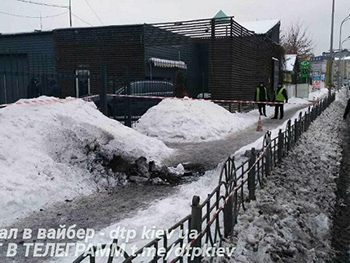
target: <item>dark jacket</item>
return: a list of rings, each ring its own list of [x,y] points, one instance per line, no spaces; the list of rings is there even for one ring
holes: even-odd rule
[[[345,111],[343,117],[345,119],[349,113],[350,111],[350,98],[347,103],[347,105],[345,109]]]
[[[257,101],[270,101],[269,94],[268,96],[267,88],[265,86],[263,87],[258,86],[255,91],[254,100]]]
[[[274,94],[274,101],[278,102],[284,102],[285,99],[286,102],[288,102],[288,97],[286,89],[282,86],[282,87],[278,88],[278,86]],[[279,92],[282,88],[283,88],[282,94],[284,98],[284,99],[283,101],[281,100],[277,100],[276,97]]]

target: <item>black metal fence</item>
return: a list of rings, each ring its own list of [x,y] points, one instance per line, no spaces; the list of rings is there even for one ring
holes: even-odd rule
[[[309,107],[304,114],[300,113],[298,118],[295,119],[293,125],[291,120],[288,121],[285,130],[280,129],[278,134],[275,138],[271,138],[271,133],[267,132],[264,137],[263,142],[263,148],[259,150],[252,148],[250,152],[250,157],[244,162],[238,166],[236,166],[234,157],[229,157],[222,167],[219,178],[218,185],[201,204],[199,196],[193,196],[191,213],[167,230],[160,238],[156,238],[140,249],[133,255],[124,254],[124,263],[145,261],[141,254],[147,249],[151,248],[155,251],[154,256],[149,262],[183,262],[187,261],[192,262],[200,262],[202,258],[202,254],[184,253],[190,251],[194,252],[196,248],[200,249],[205,245],[213,247],[217,247],[221,245],[223,238],[229,237],[232,233],[239,214],[241,210],[245,210],[244,203],[256,199],[255,193],[258,186],[262,186],[274,167],[278,165],[298,141],[303,132],[307,131],[312,122],[335,100],[335,94],[332,95]],[[173,240],[166,234],[175,231],[180,231],[184,232],[186,230],[195,231],[195,237],[186,236]],[[169,255],[173,250],[175,246],[181,248],[183,253],[179,255]],[[95,255],[89,257],[90,263],[95,262]],[[161,257],[157,251],[161,249],[164,253]],[[73,263],[80,263],[82,260],[77,259]],[[113,260],[112,254],[108,260]]]
[[[129,81],[130,76],[116,76],[108,75],[105,65],[101,65],[99,74],[91,74],[89,70],[78,70],[70,72],[57,72],[53,63],[48,56],[31,54],[30,56],[32,63],[29,63],[27,56],[16,51],[8,51],[8,53],[0,54],[0,108],[15,102],[20,99],[26,99],[35,98],[43,95],[57,97],[62,97],[62,87],[71,87],[70,93],[75,97],[89,97],[105,115],[112,117],[121,122],[129,126],[150,108],[158,103],[161,99],[147,98],[150,96],[159,96],[166,97],[173,96],[173,85],[170,81],[152,80],[147,80]],[[142,97],[137,99],[133,98],[116,97],[117,94],[122,95],[139,95]],[[92,90],[97,90],[101,93],[91,97]]]

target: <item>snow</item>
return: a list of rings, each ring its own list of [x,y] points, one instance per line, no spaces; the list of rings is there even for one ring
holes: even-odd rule
[[[151,58],[150,57],[149,62],[152,62],[154,65],[155,66],[167,68],[178,68],[187,69],[187,66],[185,62],[181,61],[168,60],[164,59],[156,58]]]
[[[269,31],[281,21],[274,19],[271,20],[265,20],[255,21],[239,22],[241,25],[251,31],[253,31],[257,34],[265,34]]]
[[[134,130],[126,127],[102,115],[93,104],[79,99],[68,102],[43,105],[13,105],[0,110],[0,135],[2,139],[0,143],[0,168],[2,179],[0,190],[0,204],[2,208],[0,225],[3,225],[42,207],[79,195],[86,195],[103,188],[103,184],[119,185],[118,177],[111,181],[99,177],[99,170],[89,171],[94,155],[86,155],[86,149],[97,149],[105,155],[121,154],[127,158],[134,159],[142,155],[159,163],[174,152],[161,141],[187,142],[215,140],[236,132],[256,123],[258,115],[257,110],[247,113],[230,113],[211,101],[184,99],[166,99],[148,111],[140,120]],[[303,143],[292,155],[298,162],[286,159],[284,164],[271,179],[271,186],[258,191],[258,202],[271,201],[271,194],[283,195],[278,204],[286,211],[271,215],[272,220],[281,220],[278,226],[282,226],[283,239],[275,228],[271,229],[273,235],[269,237],[273,241],[285,243],[287,238],[294,239],[291,229],[297,228],[295,221],[295,204],[304,211],[302,216],[306,214],[303,222],[317,238],[326,238],[329,232],[330,221],[328,204],[334,198],[332,184],[336,170],[340,153],[336,142],[339,137],[334,122],[340,115],[342,108],[338,106],[326,111],[304,137]],[[140,236],[144,227],[151,229],[166,229],[190,213],[192,195],[200,195],[202,202],[217,185],[220,166],[215,170],[206,172],[204,176],[194,182],[178,186],[175,195],[152,202],[148,208],[139,211],[135,216],[124,219],[99,231],[91,241],[95,244],[112,242],[108,234],[118,227],[136,231],[137,235],[127,245],[140,247],[150,241]],[[263,217],[257,217],[254,225],[245,225],[245,217],[253,218],[261,207],[257,202],[253,202],[239,220],[236,230],[247,234],[240,236],[236,251],[244,251],[244,259],[252,263],[251,259],[268,256],[261,252],[268,249],[268,241],[264,239],[266,247],[255,254],[245,244],[255,244],[255,241],[265,238],[266,228],[269,224]],[[277,180],[279,172],[289,171],[289,188],[285,189]],[[286,110],[309,102],[304,99],[289,98],[289,103],[284,106]],[[298,197],[284,203],[284,197],[294,197],[287,191],[297,186]],[[326,88],[308,95],[312,99],[324,96],[329,92]],[[325,198],[314,204],[310,194],[314,189],[318,190],[317,198]],[[245,147],[261,148],[262,138]],[[74,256],[51,260],[62,262],[72,262]],[[181,173],[185,170],[180,163],[173,171]],[[271,131],[274,136],[285,123]],[[267,114],[272,115],[274,107],[267,107]],[[318,158],[311,155],[319,152],[322,148],[322,155]],[[310,171],[316,170],[320,173],[310,175]],[[297,159],[298,156],[303,158],[308,157],[307,161]],[[240,156],[243,148],[234,154]],[[308,198],[308,202],[299,198]],[[297,111],[293,118],[299,116]],[[329,247],[324,244],[326,252]],[[325,187],[326,182],[331,188]],[[241,254],[236,257],[242,258]]]
[[[229,112],[220,106],[212,102],[203,100],[179,99],[171,99],[163,100],[157,105],[148,110],[139,120],[135,125],[134,129],[148,136],[156,137],[163,141],[170,142],[185,142],[204,141],[217,140],[229,134],[243,129],[251,124],[247,114],[242,114],[238,113],[234,115]]]
[[[258,114],[257,110],[246,113],[230,113],[222,107],[210,101],[204,100],[193,100],[188,98],[180,99],[169,98],[163,100],[157,105],[149,109],[138,121],[133,128],[141,133],[151,137],[155,137],[165,142],[177,142],[181,143],[192,142],[201,142],[219,140],[233,133],[241,131],[253,124],[257,122]],[[285,104],[285,110],[299,106],[308,102],[303,99],[297,98],[289,98],[289,104]],[[309,94],[309,100],[326,96],[328,93],[328,89],[323,89]],[[274,111],[274,107],[267,107],[267,114],[272,115]]]
[[[78,99],[74,101],[60,102],[43,105],[17,105],[9,106],[0,110],[0,167],[2,182],[0,186],[0,207],[2,208],[0,220],[0,225],[8,223],[41,207],[79,195],[85,195],[108,186],[120,184],[119,179],[110,177],[101,178],[98,165],[92,173],[89,166],[93,165],[94,154],[87,154],[87,149],[98,148],[100,153],[111,156],[116,155],[121,155],[126,158],[133,159],[143,156],[159,163],[165,157],[171,154],[173,150],[166,147],[164,143],[154,138],[149,138],[106,117],[99,112],[93,103]],[[45,96],[38,99],[45,99]]]
[[[271,262],[272,260],[265,252],[276,246],[286,249],[286,253],[296,253],[297,249],[307,249],[294,244],[288,245],[291,240],[299,240],[300,243],[310,240],[305,227],[315,236],[325,255],[329,250],[329,236],[331,204],[334,200],[335,185],[334,181],[336,172],[339,167],[339,160],[341,153],[338,143],[339,136],[337,132],[338,128],[334,124],[334,120],[341,118],[342,105],[328,109],[311,127],[309,131],[303,135],[301,142],[283,162],[269,178],[266,187],[257,189],[257,201],[246,205],[248,210],[240,215],[236,229],[239,237],[231,241],[236,247],[233,262]],[[109,234],[117,229],[124,229],[135,232],[135,236],[127,242],[126,250],[130,253],[132,246],[140,247],[148,243],[151,239],[142,238],[143,229],[167,229],[190,213],[191,200],[194,195],[199,195],[202,202],[217,185],[221,164],[216,169],[209,171],[197,181],[184,185],[179,186],[177,193],[172,196],[151,203],[147,209],[139,211],[137,215],[122,220],[96,233],[95,238],[89,241],[92,244],[110,243]],[[323,253],[315,249],[310,249],[307,256],[310,260]],[[304,229],[293,232],[298,226],[296,219],[297,215],[303,218]],[[73,257],[54,259],[52,262],[71,262]],[[262,140],[261,138],[248,147],[261,148]],[[273,138],[285,123],[272,131]],[[266,215],[270,211],[269,217],[257,216],[262,209]],[[323,90],[309,95],[313,96],[326,94]],[[241,156],[242,148],[232,155]],[[127,241],[122,238],[118,240],[121,245]],[[295,112],[294,118],[299,117],[299,112]],[[282,176],[284,180],[279,183],[278,178]],[[323,149],[322,156],[318,155],[321,148]],[[182,100],[173,100],[178,104]],[[254,252],[259,242],[258,251]],[[191,101],[184,100],[183,104]],[[297,99],[301,102],[306,100]]]
[[[336,187],[335,181],[340,167],[341,154],[340,139],[340,131],[343,125],[342,116],[344,109],[344,95],[343,98],[339,98],[313,123],[308,131],[303,134],[299,143],[268,178],[264,188],[257,190],[257,200],[246,205],[247,210],[238,217],[238,223],[235,227],[235,233],[231,240],[236,246],[235,252],[230,262],[300,262],[299,258],[306,262],[328,262],[331,254],[331,220],[336,197],[335,193]]]

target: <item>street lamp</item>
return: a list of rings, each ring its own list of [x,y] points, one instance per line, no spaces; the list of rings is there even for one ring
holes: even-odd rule
[[[341,46],[342,46],[344,42],[348,41],[350,38],[350,36],[349,36],[341,42]]]
[[[350,13],[349,15],[345,17],[343,21],[341,23],[340,27],[339,42],[339,52],[341,52],[342,46],[341,37],[342,31],[342,27],[344,23],[345,22],[349,20],[350,20]]]
[[[338,58],[338,87],[340,87],[343,83],[343,79],[342,81],[343,75],[343,69],[342,65],[343,53],[341,52],[339,57]],[[350,36],[348,36],[348,37],[344,39],[341,43],[341,48],[343,44],[343,43],[349,40],[350,40]]]
[[[329,80],[328,95],[330,98],[331,94],[332,81],[333,61],[333,40],[334,22],[334,18],[335,4],[335,0],[332,0],[332,5],[331,22],[331,28],[330,45],[330,71],[331,71],[329,76]]]
[[[342,43],[344,42],[341,42],[342,27],[345,22],[349,20],[350,20],[350,14],[346,16],[341,23],[340,27],[339,40],[339,46],[338,55],[339,53],[338,58],[339,58],[338,61],[338,86],[340,86],[340,70],[339,72],[340,66],[340,62],[341,64],[340,60],[342,49]]]

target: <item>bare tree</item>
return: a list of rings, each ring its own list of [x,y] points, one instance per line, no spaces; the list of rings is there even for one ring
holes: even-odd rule
[[[294,24],[293,24],[288,28],[287,29],[282,31],[281,38],[281,43],[284,49],[286,54],[297,54],[298,58],[302,58],[301,59],[310,57],[312,54],[313,46],[313,42],[310,36],[307,31],[307,28],[303,27],[303,23],[298,22]]]

